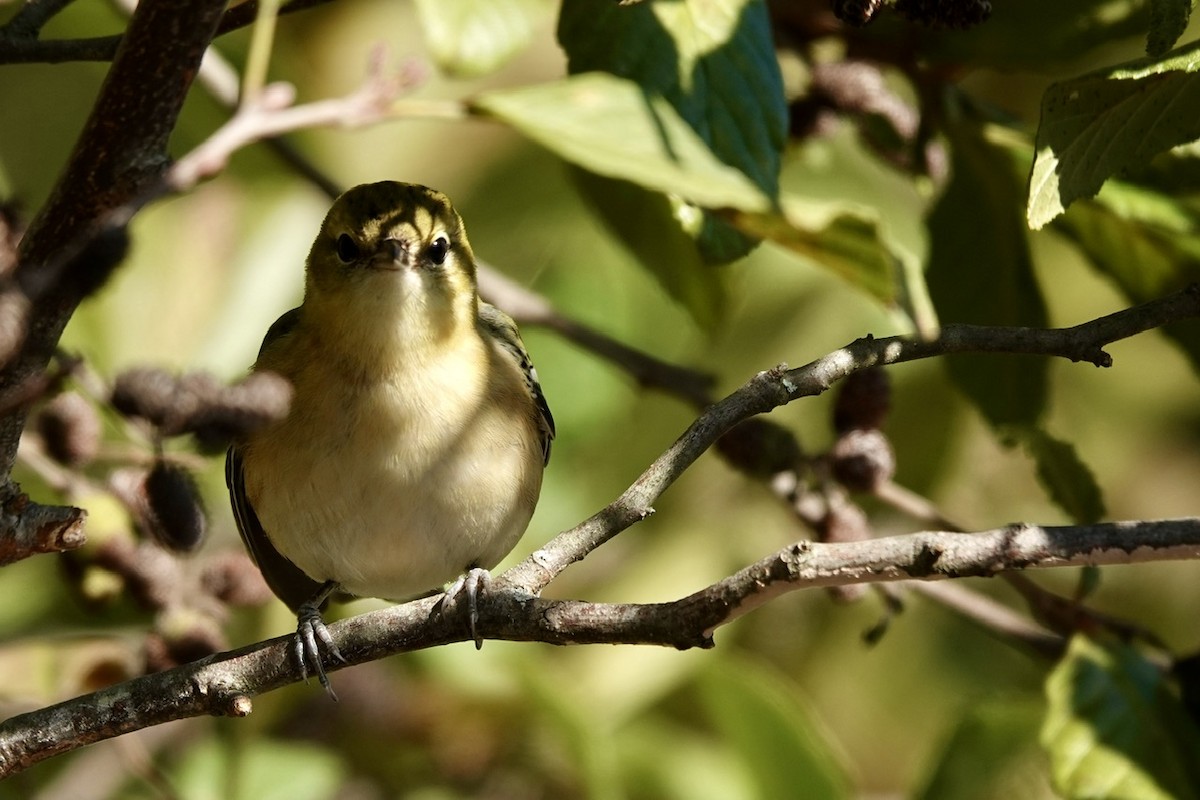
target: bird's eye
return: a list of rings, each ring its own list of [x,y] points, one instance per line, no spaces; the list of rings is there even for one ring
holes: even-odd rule
[[[428,257],[433,264],[440,265],[445,261],[450,249],[450,245],[448,241],[445,237],[439,236],[429,245],[427,252]]]
[[[338,258],[344,263],[349,263],[359,258],[360,252],[358,245],[350,235],[343,233],[337,238],[336,249]]]

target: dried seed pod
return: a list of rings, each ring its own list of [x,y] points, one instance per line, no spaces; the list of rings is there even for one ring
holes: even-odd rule
[[[124,416],[142,418],[156,426],[162,425],[171,415],[176,404],[177,380],[164,369],[143,367],[128,370],[118,375],[111,393],[110,401],[115,409]]]
[[[200,545],[206,532],[207,520],[201,498],[191,474],[181,466],[159,458],[146,477],[144,486],[147,514],[147,525],[151,534],[165,548],[179,552],[190,552]]]
[[[854,429],[846,432],[837,440],[829,454],[833,475],[847,488],[857,491],[871,491],[880,484],[891,479],[895,473],[896,463],[895,454],[886,435],[877,429]]]
[[[986,21],[990,16],[992,8],[989,0],[896,0],[895,7],[896,11],[910,20],[922,23],[932,27],[945,27],[959,29],[966,29]]]
[[[873,20],[879,9],[883,4],[883,0],[831,0],[831,5],[835,16],[840,20],[856,27],[864,26]]]
[[[274,598],[260,571],[251,558],[242,551],[227,551],[213,556],[205,563],[200,579],[202,588],[210,594],[230,606],[262,606]]]
[[[94,459],[99,449],[102,432],[100,420],[93,407],[86,399],[76,392],[68,392],[59,395],[42,408],[35,419],[36,429],[42,438],[47,452],[55,460],[68,467],[77,468],[85,465]]]
[[[855,428],[870,429],[882,427],[890,410],[891,400],[890,380],[886,371],[877,366],[850,374],[842,383],[834,405],[833,416],[834,429],[840,434]]]
[[[799,443],[791,431],[782,426],[764,419],[752,418],[739,424],[721,437],[716,444],[718,451],[738,470],[756,477],[767,477],[796,468],[803,456]]]
[[[211,452],[223,449],[230,441],[286,416],[291,401],[292,389],[290,382],[278,374],[269,372],[256,372],[234,385],[222,388],[211,401],[199,407],[179,426],[193,433],[200,449]]]
[[[75,291],[82,297],[90,296],[102,288],[126,256],[129,248],[129,235],[125,225],[107,225],[99,231],[70,261],[63,270],[63,274],[69,276]]]
[[[225,649],[229,645],[217,622],[211,617],[195,609],[180,607],[172,607],[160,614],[156,620],[155,633],[161,639],[156,644],[162,647],[155,655],[174,666],[194,661]],[[151,655],[149,648],[147,654]]]

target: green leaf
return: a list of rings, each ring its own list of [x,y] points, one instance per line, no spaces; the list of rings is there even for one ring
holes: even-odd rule
[[[923,787],[913,795],[913,800],[1006,800],[1010,798],[1041,797],[1050,794],[1042,756],[1036,745],[1038,730],[1043,716],[1044,704],[1039,700],[1019,698],[1015,700],[991,700],[968,705],[941,751],[932,758],[933,768]]]
[[[1151,20],[1147,40],[1146,52],[1150,56],[1161,56],[1171,49],[1186,29],[1194,4],[1194,0],[1150,0]]]
[[[647,92],[633,82],[601,73],[591,73],[535,86],[483,93],[472,102],[475,109],[505,122],[573,164],[605,176],[627,180],[711,208],[734,208],[750,211],[765,211],[771,200],[740,171],[721,162],[664,98]]]
[[[568,57],[568,72],[574,74],[602,71],[634,81],[650,95],[663,97],[722,162],[743,172],[768,198],[777,195],[781,155],[786,142],[786,105],[766,5],[762,0],[689,0],[621,6],[611,0],[573,0],[563,4],[557,35]],[[724,264],[746,255],[757,243],[713,215],[702,212],[699,223],[687,228],[703,261]],[[678,214],[661,214],[653,220],[661,226],[680,226]],[[602,195],[588,198],[599,207],[609,200]]]
[[[888,306],[896,305],[902,284],[900,259],[885,242],[877,219],[870,211],[852,208],[845,204],[821,204],[797,197],[784,196],[781,200],[781,211],[765,214],[740,214],[732,216],[734,223],[742,230],[755,236],[769,240],[810,259],[838,275],[859,289]]]
[[[1044,95],[1036,144],[1037,152],[1029,179],[1028,218],[1031,226],[1038,229],[1059,215],[1074,200],[1096,194],[1105,180],[1119,171],[1140,167],[1165,150],[1200,138],[1200,115],[1194,113],[1200,102],[1200,43],[1196,43],[1160,59],[1143,59],[1051,85]]]
[[[795,693],[794,685],[748,662],[740,662],[735,666],[721,664],[704,673],[699,683],[700,699],[707,716],[723,737],[741,756],[759,789],[753,796],[767,800],[795,798],[801,786],[806,800],[834,800],[851,797],[850,781],[835,752],[812,718],[812,712]]]
[[[1023,445],[1026,451],[1036,462],[1038,479],[1055,503],[1067,513],[1076,524],[1087,524],[1097,522],[1104,516],[1105,510],[1101,491],[1091,470],[1079,458],[1073,445],[1054,438],[1040,428],[1029,427],[1013,432]]]
[[[1054,223],[1056,230],[1070,238],[1098,270],[1109,277],[1132,302],[1142,303],[1180,289],[1200,279],[1200,219],[1185,205],[1160,193],[1119,181],[1109,181],[1095,199],[1077,203]],[[1200,332],[1195,325],[1167,325],[1164,332],[1182,346],[1195,368],[1200,369]]]
[[[437,65],[448,74],[460,77],[474,77],[492,72],[526,47],[533,38],[533,23],[541,3],[536,0],[416,0],[416,7],[425,38]]]
[[[662,224],[661,220],[670,217],[680,206],[662,193],[649,191],[633,183],[604,177],[581,169],[574,169],[573,174],[576,183],[593,202],[597,211],[612,232],[620,232],[619,238],[643,263],[670,295],[685,307],[701,327],[710,329],[719,321],[725,309],[726,295],[722,271],[702,259],[691,236],[678,224]]]
[[[1105,647],[1079,634],[1072,641],[1067,654],[1046,680],[1048,711],[1039,739],[1050,758],[1055,789],[1065,798],[1106,798],[1170,800],[1195,800],[1200,794],[1200,735],[1167,689],[1162,673],[1128,645],[1116,644]]]
[[[777,192],[781,154],[786,142],[787,111],[766,4],[760,0],[687,0],[622,7],[610,0],[571,0],[563,5],[557,36],[567,54],[570,75],[602,70],[635,82],[648,93],[664,97],[722,161],[744,172],[767,196]]]
[[[1020,214],[1021,189],[1011,167],[1011,154],[986,139],[982,129],[968,120],[950,121],[945,128],[952,151],[952,178],[927,219],[930,242],[928,277],[930,294],[942,321],[1037,327],[1046,326],[1047,312],[1033,273],[1026,228]],[[1035,424],[1045,407],[1047,362],[1042,356],[969,354],[945,359],[951,377],[994,427]]]
[[[344,777],[344,768],[336,756],[326,749],[310,745],[260,740],[241,741],[235,748],[212,738],[208,738],[189,748],[172,776],[172,782],[181,796],[191,798],[226,798],[230,800],[323,800],[334,796]]]

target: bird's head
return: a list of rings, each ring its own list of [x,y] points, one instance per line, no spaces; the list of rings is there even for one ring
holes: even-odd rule
[[[436,337],[449,334],[463,324],[474,325],[478,304],[474,258],[460,217],[444,194],[420,185],[388,181],[357,186],[338,197],[328,213],[308,257],[305,307],[317,313],[350,320],[349,314],[363,319],[394,320],[399,325]]]

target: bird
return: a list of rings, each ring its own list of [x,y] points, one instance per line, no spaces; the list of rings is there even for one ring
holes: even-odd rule
[[[322,612],[331,596],[373,597],[397,602],[444,592],[440,610],[467,599],[471,637],[479,644],[476,603],[493,567],[516,546],[534,513],[556,425],[515,321],[479,297],[474,256],[461,218],[445,194],[422,185],[384,181],[357,186],[336,197],[307,256],[303,300],[269,327],[251,372],[275,372],[292,384],[292,401],[284,419],[234,439],[226,454],[226,479],[237,529],[272,591],[298,615],[292,654],[305,681],[312,671],[332,696],[321,649],[334,661],[344,661],[323,621]]]

